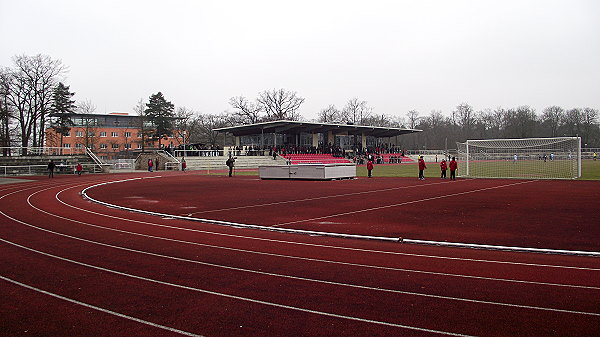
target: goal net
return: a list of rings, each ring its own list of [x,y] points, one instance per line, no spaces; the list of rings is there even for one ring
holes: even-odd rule
[[[459,164],[458,176],[484,178],[511,178],[534,179],[575,179],[581,177],[581,137],[558,137],[552,138],[497,139],[485,140],[468,140],[464,143],[457,143]]]

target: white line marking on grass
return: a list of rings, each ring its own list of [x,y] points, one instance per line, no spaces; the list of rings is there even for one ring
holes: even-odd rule
[[[0,279],[5,281],[25,288],[31,290],[53,297],[75,304],[92,309],[115,316],[136,322],[183,335],[187,336],[198,337],[204,337],[201,335],[195,334],[181,330],[148,321],[127,315],[93,305],[73,299],[37,288],[17,281],[4,276],[0,275]],[[8,299],[4,295],[4,300]]]
[[[132,274],[122,272],[62,257],[37,250],[1,239],[0,240],[23,249],[42,255],[81,266],[109,273],[134,279],[190,291],[196,292],[257,304],[296,311],[341,319],[356,321],[360,322],[404,329],[438,334],[450,336],[467,337],[474,337],[476,336],[437,330],[417,327],[406,325],[368,319],[351,316],[337,314],[287,305],[234,295],[203,289],[162,281]],[[0,276],[4,280],[11,281],[13,280]],[[188,333],[178,329],[178,333]],[[189,334],[193,337],[198,335]],[[49,295],[55,295],[51,293],[46,293]],[[71,299],[64,298],[66,301]]]
[[[396,207],[403,206],[411,204],[418,203],[452,197],[459,195],[463,195],[468,194],[489,190],[512,186],[534,182],[535,181],[527,181],[523,182],[520,182],[484,188],[469,191],[454,193],[452,194],[426,198],[388,205],[369,208],[324,216],[307,219],[288,222],[271,225],[274,227],[286,226],[287,225],[331,218],[354,214],[369,212],[383,209]]]

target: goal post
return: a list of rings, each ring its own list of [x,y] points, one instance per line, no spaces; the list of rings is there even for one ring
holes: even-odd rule
[[[483,140],[468,140],[464,143],[457,143],[458,159],[462,164],[458,171],[459,176],[478,178],[508,178],[531,179],[576,179],[581,177],[581,137],[556,137],[550,138],[495,139]]]

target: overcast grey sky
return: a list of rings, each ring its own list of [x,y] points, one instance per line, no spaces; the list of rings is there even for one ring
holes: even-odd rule
[[[160,91],[178,107],[184,106],[202,113],[219,113],[231,108],[228,103],[229,97],[241,95],[253,99],[263,90],[283,88],[296,92],[306,99],[299,112],[307,119],[315,119],[319,110],[333,103],[341,109],[350,98],[365,99],[377,114],[402,115],[414,108],[425,116],[433,109],[449,114],[459,103],[466,102],[478,109],[530,105],[539,111],[549,105],[600,108],[600,0],[487,1],[483,0],[341,1],[265,1],[261,0],[219,1],[132,1],[0,0],[0,66],[12,66],[12,56],[44,54],[63,61],[70,69],[66,79],[77,100],[89,100],[98,107],[96,112],[131,111],[138,101]]]

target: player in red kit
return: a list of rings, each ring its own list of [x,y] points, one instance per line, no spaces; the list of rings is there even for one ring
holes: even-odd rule
[[[454,156],[452,158],[449,164],[450,172],[450,179],[452,180],[456,180],[456,171],[458,166]]]
[[[440,162],[441,176],[442,179],[446,179],[447,164],[445,160],[446,159],[442,159],[441,164]]]
[[[424,170],[427,168],[423,158],[423,156],[420,156],[418,160],[419,172],[419,180],[425,180],[424,175]]]

